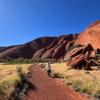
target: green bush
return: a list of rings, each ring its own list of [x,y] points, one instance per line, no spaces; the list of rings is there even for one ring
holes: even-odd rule
[[[3,81],[0,86],[0,94],[6,95],[8,92],[10,86],[10,82],[8,81]]]
[[[91,95],[91,92],[88,87],[81,87],[81,91],[79,92],[85,93],[89,95]]]
[[[20,79],[16,81],[15,85],[14,89],[15,87],[15,89],[12,93],[10,97],[10,100],[21,100],[21,97],[26,94],[27,94],[28,91],[32,89],[32,90],[36,90],[36,86],[28,80],[28,78],[26,74],[25,73],[24,71],[23,73],[22,67],[17,67],[17,72]]]
[[[10,59],[12,58],[6,59],[2,59],[1,58],[0,63],[9,64],[24,64],[22,63],[27,64],[31,64],[38,63],[42,63],[45,62],[43,63],[47,62],[54,63],[58,61],[55,59],[43,59],[34,57],[31,59],[24,59],[22,56],[21,58],[15,59]]]
[[[10,90],[12,89],[13,85],[11,82],[12,81],[7,80],[5,81],[3,81],[0,85],[0,100],[9,100],[7,99],[9,94],[10,94]]]
[[[81,91],[81,81],[72,81],[72,85],[76,92],[77,91]]]
[[[55,78],[64,78],[63,74],[56,72],[54,73],[52,73],[52,77]]]

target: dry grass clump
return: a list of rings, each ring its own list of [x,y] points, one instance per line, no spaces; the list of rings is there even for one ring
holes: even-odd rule
[[[90,71],[82,70],[68,69],[70,68],[66,66],[66,63],[55,63],[57,64],[52,64],[52,71],[57,73],[62,74],[62,75],[64,78],[64,82],[68,85],[69,85],[75,89],[77,91],[82,92],[80,93],[84,93],[100,98],[100,70],[94,70]]]
[[[63,74],[56,72],[52,72],[52,76],[51,74],[52,78],[64,78]]]
[[[5,64],[7,65],[1,64],[0,65],[0,100],[6,100],[14,89],[14,88],[16,81],[20,80],[20,76],[19,78],[17,71],[17,67],[20,67],[21,65],[23,72],[27,73],[29,68],[30,64],[20,64],[22,65],[18,64],[10,65]]]
[[[6,80],[7,81],[3,81],[0,85],[0,100],[5,100],[10,96],[8,95],[12,92],[13,88],[13,84],[14,85],[12,81]]]
[[[18,80],[19,79],[17,73],[17,67],[21,66],[24,72],[27,73],[28,71],[28,67],[29,69],[30,64],[19,64],[9,65],[5,64],[7,65],[1,64],[0,65],[0,83],[7,80],[12,81]]]

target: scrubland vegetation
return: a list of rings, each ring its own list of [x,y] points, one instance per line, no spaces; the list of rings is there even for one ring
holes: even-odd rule
[[[42,63],[43,65],[42,64],[41,68],[45,68],[45,65],[47,61],[52,62],[51,67],[52,65],[52,77],[55,78],[60,78],[65,84],[70,86],[73,89],[78,92],[87,94],[89,95],[100,99],[100,70],[96,70],[96,69],[90,71],[84,70],[79,70],[71,69],[65,64],[67,63],[60,62],[62,63],[57,63],[55,59],[51,60],[53,59],[48,59],[42,60],[38,58],[36,60],[35,58],[30,60],[26,60],[22,58],[18,59],[14,60],[16,61],[12,60],[14,61],[6,61],[1,63],[0,66],[0,100],[5,100],[6,97],[10,95],[11,92],[15,90],[16,86],[16,81],[22,88],[23,84],[23,79],[21,76],[20,72],[24,72],[22,74],[23,77],[24,74],[24,76],[30,71],[28,70],[30,65],[34,63]],[[21,67],[22,69],[18,71],[18,67],[19,68]],[[22,89],[22,91],[24,87],[25,90],[25,87],[24,86]],[[25,79],[24,82],[25,80],[27,84],[27,82]],[[18,73],[19,71],[19,75]]]
[[[48,62],[56,62],[58,60],[54,59],[48,59],[34,58],[34,57],[31,59],[25,59],[23,57],[16,59],[11,59],[11,58],[4,60],[6,59],[2,59],[1,58],[0,63],[7,64],[29,64],[40,63],[45,62],[43,63]]]
[[[30,84],[31,85],[29,82],[27,82],[26,77],[25,79],[27,73],[29,72],[30,65],[36,63],[49,62],[47,61],[52,62],[56,62],[56,60],[54,59],[44,59],[36,58],[28,59],[21,58],[17,59],[14,59],[0,60],[0,100],[4,100],[8,98],[10,94],[14,91],[15,93],[17,95],[16,97],[13,93],[13,95],[17,98],[19,94],[19,92],[18,91],[20,90],[21,91],[22,89],[22,92],[24,88],[25,91],[26,89],[25,90],[26,85],[29,87],[27,84],[27,83]],[[19,90],[18,89],[17,88],[19,84],[19,87],[23,87],[21,88]],[[35,86],[33,86],[34,90],[35,88]],[[23,83],[24,81],[24,85]],[[32,86],[30,87],[32,88]],[[18,90],[16,91],[14,90]]]
[[[11,65],[13,64],[9,65],[11,64],[7,65],[9,64],[0,64],[0,100],[7,100],[7,99],[11,93],[11,92],[15,90],[15,85],[18,80],[19,82],[21,78],[20,77],[17,71],[17,69],[21,67],[22,68],[22,72],[25,72],[25,75],[28,71],[28,67],[29,69],[30,64],[23,64],[19,65],[21,64],[17,64]]]
[[[80,93],[84,93],[89,95],[100,99],[100,70],[91,70],[93,71],[79,70],[71,69],[65,65],[67,64],[65,63],[55,63],[57,64],[52,64],[52,76],[57,78],[61,78],[65,83],[66,84],[70,86],[71,88],[72,86],[74,90],[80,92]]]

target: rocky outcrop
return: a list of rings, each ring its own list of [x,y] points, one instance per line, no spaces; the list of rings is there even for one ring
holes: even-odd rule
[[[52,53],[52,58],[56,58],[57,59],[61,57],[65,57],[64,56],[66,52],[66,48],[65,47],[67,42],[65,40],[62,44],[55,49],[53,55]]]
[[[81,33],[80,34],[77,39],[76,38],[75,44],[79,44],[84,45],[90,44],[94,47],[92,48],[98,49],[96,48],[100,48],[100,43],[99,45],[100,41],[100,21],[97,21],[95,22],[89,26],[86,30]]]
[[[90,57],[95,58],[97,52],[99,55],[100,53],[100,21],[96,21],[87,28],[84,32],[80,33],[80,35],[76,34],[72,34],[64,35],[57,37],[44,37],[38,38],[32,41],[21,45],[5,47],[0,47],[0,59],[13,58],[18,58],[22,57],[25,58],[29,58],[27,59],[34,57],[45,59],[47,58],[50,59],[57,59],[64,58],[65,62],[67,60],[72,60],[76,58],[81,54],[83,55],[88,54],[89,56]]]
[[[81,53],[82,53],[84,47],[78,47],[80,48],[75,48],[69,52],[65,55],[64,60],[67,60],[70,56],[71,58],[76,56]]]
[[[10,58],[14,59],[22,57],[25,58],[30,59],[28,58],[32,58],[34,53],[39,50],[50,45],[56,38],[57,37],[40,37],[42,38],[38,38],[32,41],[25,44],[14,46],[9,47],[1,48],[0,59],[6,59]]]
[[[86,67],[86,65],[88,57],[87,55],[80,55],[76,56],[75,58],[73,58],[71,62],[67,64],[72,68],[79,69],[85,68],[83,67]]]
[[[90,70],[91,68],[91,66],[96,66],[100,65],[100,62],[99,64],[96,60],[95,62],[97,51],[96,52],[90,44],[88,44],[88,45],[73,49],[73,50],[68,53],[67,54],[64,59],[66,61],[68,61],[68,66],[72,67],[70,68],[80,69],[84,69],[82,68]]]
[[[70,51],[69,50],[73,45],[75,42],[76,41],[69,41],[66,46],[66,51]]]
[[[99,45],[100,41],[100,21],[97,21],[95,22],[88,27],[84,32],[80,33],[80,34],[75,41],[76,42],[71,41],[73,42],[69,42],[69,45],[68,43],[66,47],[67,51],[68,51],[69,48],[74,46],[75,45],[82,45],[79,47],[74,48],[68,52],[66,54],[64,58],[64,60],[69,62],[68,64],[71,68],[75,68],[75,69],[79,68],[80,69],[82,68],[87,69],[91,69],[90,65],[91,66],[97,65],[96,66],[100,65],[95,59],[97,59],[98,54],[100,54],[100,43]]]
[[[41,58],[42,55],[46,52],[47,48],[43,48],[39,50],[34,54],[34,58]]]
[[[56,47],[54,47],[50,49],[45,52],[41,57],[43,59],[52,59],[52,55]]]
[[[58,59],[62,57],[64,57],[65,53],[66,54],[68,47],[69,49],[71,45],[74,44],[75,40],[76,39],[78,35],[76,34],[71,34],[69,35],[64,35],[60,36],[53,41],[49,46],[45,47],[45,50],[44,48],[36,52],[33,56],[34,57],[41,57],[43,59],[47,59],[45,58],[50,59]],[[66,48],[67,46],[67,50]]]
[[[76,34],[71,34],[67,35],[63,35],[58,37],[44,37],[38,38],[30,42],[20,45],[11,46],[7,47],[0,47],[0,59],[7,59],[9,58],[16,59],[21,57],[29,59],[33,57],[42,58],[44,59],[49,58],[54,58],[59,59],[59,58],[64,56],[66,52],[66,47],[67,43],[76,39],[78,35]]]
[[[7,47],[0,47],[0,53],[5,51],[6,50],[10,49],[11,48],[16,47],[14,46],[9,46]]]

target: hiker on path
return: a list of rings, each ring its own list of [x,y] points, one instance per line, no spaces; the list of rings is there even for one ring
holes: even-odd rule
[[[49,62],[48,63],[46,66],[48,76],[51,76],[51,66]]]

